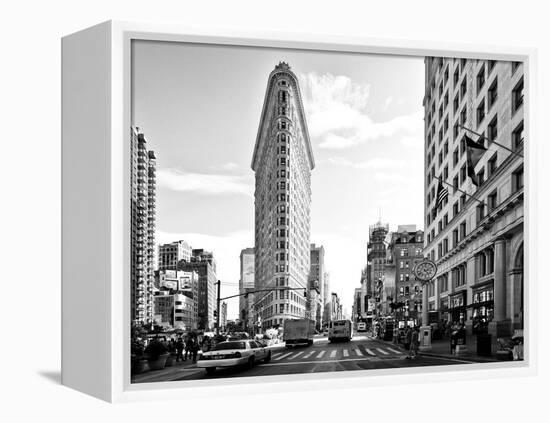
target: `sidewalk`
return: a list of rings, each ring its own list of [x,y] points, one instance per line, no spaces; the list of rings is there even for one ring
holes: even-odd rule
[[[469,361],[480,362],[497,362],[498,360],[493,356],[484,356],[478,355],[476,351],[470,348],[466,351],[455,355],[451,354],[450,341],[449,339],[442,339],[431,342],[432,347],[430,351],[419,351],[419,354],[427,356],[443,357],[445,358],[464,359]]]
[[[203,369],[197,368],[196,363],[193,363],[192,359],[187,359],[186,361],[174,362],[172,366],[166,367],[161,370],[150,370],[140,374],[132,375],[131,379],[132,383],[144,383],[162,381],[170,381],[178,379],[185,375],[203,371]]]
[[[430,357],[438,357],[452,359],[461,359],[474,362],[497,362],[498,360],[493,356],[481,356],[470,349],[468,351],[455,355],[451,354],[450,345],[450,339],[443,339],[441,340],[432,341],[432,347],[430,351],[419,351],[419,355]],[[405,350],[402,344],[398,344],[390,341],[377,340],[400,348],[403,352]]]

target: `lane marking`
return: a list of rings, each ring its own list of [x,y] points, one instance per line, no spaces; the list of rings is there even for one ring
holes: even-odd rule
[[[376,350],[377,350],[383,354],[385,355],[389,355],[389,353],[385,351],[380,348],[376,348]]]
[[[304,353],[303,351],[301,352],[296,353],[294,356],[288,358],[288,360],[291,360],[296,358],[303,354]]]
[[[349,353],[347,349],[344,349],[343,351],[343,355],[344,357],[348,357],[349,355]]]
[[[316,358],[322,358],[325,353],[325,350],[322,350],[317,356]]]
[[[283,359],[293,354],[291,351],[290,353],[284,354],[283,355],[278,357],[273,360],[277,361]]]
[[[355,349],[356,354],[359,356],[363,356],[363,354],[359,349]]]
[[[392,352],[396,353],[397,354],[403,354],[403,352],[393,349],[389,347],[387,349]]]
[[[369,355],[374,356],[376,356],[376,354],[371,350],[370,349],[366,349],[366,351]]]
[[[332,358],[336,357],[337,350],[336,352],[336,350],[332,350],[330,354],[330,358]]]
[[[385,360],[375,357],[354,357],[356,358],[351,358],[336,360],[329,360],[299,361],[288,361],[273,363],[259,363],[257,367],[272,366],[285,366],[296,365],[319,364],[330,364],[348,362],[382,362],[386,362],[399,360],[399,361],[403,360],[400,356],[393,359],[389,358]]]
[[[303,358],[308,358],[314,354],[317,351],[313,350],[311,351],[305,355],[304,356]]]

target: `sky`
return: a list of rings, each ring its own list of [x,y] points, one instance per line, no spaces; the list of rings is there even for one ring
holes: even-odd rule
[[[298,77],[316,166],[312,172],[311,242],[325,247],[325,267],[330,275],[330,291],[338,293],[346,311],[350,313],[355,288],[360,286],[361,269],[365,267],[369,227],[380,219],[394,230],[401,224],[415,224],[423,230],[423,122],[424,58],[181,43],[169,42],[134,41],[132,48],[132,121],[145,135],[149,149],[154,150],[157,158],[157,244],[184,239],[194,247],[213,251],[217,262],[217,276],[222,282],[222,297],[238,293],[240,250],[254,246],[254,176],[251,161],[269,74],[280,61],[286,61]],[[238,299],[228,300],[228,319],[238,317]]]

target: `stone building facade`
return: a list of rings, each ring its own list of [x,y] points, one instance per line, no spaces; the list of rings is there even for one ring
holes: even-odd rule
[[[192,249],[191,261],[181,260],[178,265],[178,270],[197,273],[199,278],[198,289],[198,329],[207,330],[213,330],[215,322],[214,315],[214,310],[216,306],[216,262],[212,253],[201,249]]]
[[[158,250],[159,250],[158,261],[158,270],[176,270],[178,264],[181,260],[190,261],[192,249],[190,245],[185,240],[180,240],[171,243],[159,245]]]
[[[287,318],[304,318],[306,313],[306,299],[300,288],[307,290],[310,265],[310,216],[311,194],[311,172],[314,167],[314,160],[297,77],[286,63],[280,62],[269,76],[251,167],[255,173],[255,279],[256,289],[274,289],[256,296],[254,312],[260,320],[262,328],[277,327]]]
[[[395,309],[395,316],[398,321],[411,321],[416,324],[418,321],[422,307],[422,286],[421,282],[416,280],[413,273],[414,266],[423,259],[423,246],[424,240],[423,231],[416,229],[416,225],[399,225],[396,231],[392,233],[391,240],[388,246],[395,269],[395,288],[393,296],[393,301],[400,306]]]
[[[239,297],[239,319],[242,323],[244,331],[253,332],[256,326],[254,319],[253,307],[255,294],[253,292],[255,288],[255,253],[254,248],[246,248],[241,250],[240,259],[240,269],[239,290],[239,294],[248,294]]]
[[[387,244],[386,238],[389,230],[389,225],[379,222],[369,227],[369,239],[367,247],[367,295],[370,295],[375,301],[375,308],[373,311],[373,317],[378,317],[383,315],[383,307],[382,303],[384,296],[384,277],[386,268]]]
[[[425,95],[424,99],[425,121],[425,214],[426,240],[424,253],[438,264],[438,271],[434,280],[423,290],[425,311],[438,313],[438,318],[448,321],[464,323],[468,335],[484,332],[492,334],[494,342],[497,336],[510,335],[514,329],[523,329],[523,267],[524,179],[523,174],[524,116],[523,110],[524,94],[523,65],[519,62],[430,57],[425,60]],[[486,150],[475,167],[475,175],[480,182],[476,187],[468,173],[465,135],[484,145]],[[448,197],[441,207],[435,210],[438,176],[448,183]],[[506,146],[511,152],[495,143]]]
[[[323,289],[324,285],[325,266],[324,259],[325,252],[323,246],[316,246],[315,244],[311,244],[310,249],[310,265],[309,280],[308,303],[308,309],[311,319],[316,321],[316,326],[317,330],[321,330],[323,323],[323,317],[324,297],[326,294]]]

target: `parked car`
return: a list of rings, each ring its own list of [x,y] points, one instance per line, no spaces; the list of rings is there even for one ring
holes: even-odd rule
[[[251,367],[262,360],[265,364],[271,360],[271,351],[257,341],[246,339],[247,340],[229,341],[222,342],[214,346],[212,350],[204,353],[202,355],[197,362],[197,367],[206,369],[207,374],[213,374],[217,367],[227,367],[244,366]]]

